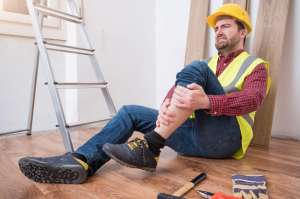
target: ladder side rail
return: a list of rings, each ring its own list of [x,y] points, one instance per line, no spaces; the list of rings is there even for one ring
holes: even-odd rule
[[[35,60],[33,74],[32,85],[30,101],[31,102],[30,105],[28,116],[28,121],[27,129],[29,129],[29,132],[28,130],[27,135],[31,135],[32,133],[33,120],[35,104],[36,95],[37,83],[38,76],[39,66],[40,55],[39,50],[37,46],[35,46]],[[40,24],[40,27],[43,27],[44,19],[43,15],[39,14],[38,17],[38,24]],[[41,3],[45,3],[44,1]]]
[[[40,55],[37,45],[35,48],[35,61],[34,65],[35,67],[33,73],[32,86],[31,90],[30,105],[28,116],[28,122],[27,129],[29,129],[29,132],[28,130],[27,135],[31,135],[32,133],[33,119],[35,104],[36,95],[37,83],[39,65],[39,61]]]
[[[67,128],[66,127],[66,123],[62,105],[59,96],[58,92],[56,89],[54,83],[53,85],[54,80],[54,76],[51,67],[50,59],[43,42],[43,38],[40,27],[37,20],[38,19],[37,15],[37,11],[34,9],[32,0],[26,0],[28,10],[31,16],[33,29],[35,34],[35,37],[39,51],[40,51],[40,55],[43,61],[44,61],[46,73],[48,73],[47,77],[48,85],[53,104],[57,118],[58,124],[59,124],[59,128],[63,138],[64,145],[66,149],[69,153],[74,151],[69,132]]]

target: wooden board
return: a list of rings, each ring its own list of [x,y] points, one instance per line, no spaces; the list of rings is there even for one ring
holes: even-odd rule
[[[253,144],[258,145],[264,146],[268,146],[270,141],[274,109],[276,93],[278,81],[278,75],[280,74],[280,70],[282,50],[284,42],[285,32],[290,2],[289,0],[264,0],[259,2],[259,10],[258,14],[257,19],[256,29],[252,54],[259,56],[270,62],[270,70],[272,79],[272,83],[270,91],[262,106],[257,113],[255,122],[254,127],[254,139]]]
[[[191,0],[190,15],[188,31],[187,43],[185,59],[185,64],[191,63],[194,60],[203,60],[205,55],[205,44],[207,40],[206,38],[207,30],[206,18],[208,15],[209,4],[209,0]]]
[[[247,9],[248,5],[248,1],[246,0],[223,0],[223,4],[230,3],[234,3],[238,4],[243,8]]]

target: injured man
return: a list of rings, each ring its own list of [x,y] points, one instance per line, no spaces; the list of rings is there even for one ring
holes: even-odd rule
[[[123,165],[150,171],[155,171],[161,150],[164,146],[168,146],[182,155],[195,156],[210,158],[232,158],[240,159],[244,157],[253,136],[253,125],[256,112],[266,95],[270,87],[269,68],[268,62],[254,56],[245,51],[244,46],[246,37],[253,29],[247,12],[236,4],[225,4],[207,17],[207,23],[215,32],[215,47],[219,52],[206,61],[196,60],[184,67],[181,71],[177,73],[174,85],[169,91],[159,110],[136,105],[123,106],[106,126],[74,152],[52,157],[24,157],[19,160],[19,167],[23,174],[36,182],[49,183],[61,183],[72,184],[83,183],[108,161],[112,159]],[[144,134],[143,140],[138,138],[128,141],[134,131],[138,131]]]

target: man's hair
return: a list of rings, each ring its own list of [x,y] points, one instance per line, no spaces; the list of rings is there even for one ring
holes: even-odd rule
[[[238,29],[239,31],[245,29],[245,25],[240,21],[239,20],[235,20],[236,25],[237,23]]]
[[[241,21],[238,20],[235,20],[236,25],[237,23],[238,29],[239,31],[247,28],[245,26]],[[245,37],[243,43],[245,47],[246,40],[246,37]]]

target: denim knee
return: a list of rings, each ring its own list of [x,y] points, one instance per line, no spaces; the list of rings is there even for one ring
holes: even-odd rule
[[[189,64],[180,71],[176,76],[176,85],[180,85],[185,87],[187,85],[192,83],[196,83],[204,87],[206,86],[207,76],[208,78],[208,73],[210,69],[206,61],[194,61],[190,64]]]
[[[121,108],[117,111],[119,112],[123,112],[127,113],[127,110],[129,105],[125,105],[121,106]]]
[[[119,114],[123,116],[126,116],[126,118],[129,118],[132,122],[135,121],[136,117],[140,111],[141,110],[141,106],[137,105],[124,105],[119,109],[118,114]]]
[[[140,106],[138,105],[123,105],[119,110],[119,112],[123,112],[129,115],[131,115],[129,114],[137,110]]]
[[[127,116],[131,119],[132,119],[130,115],[130,114],[132,110],[135,105],[124,105],[118,110],[118,114],[122,115],[126,115]]]

